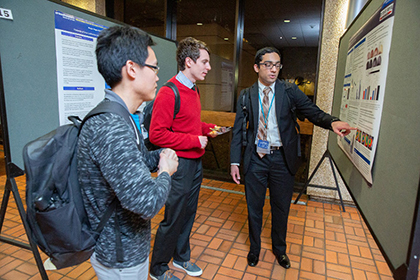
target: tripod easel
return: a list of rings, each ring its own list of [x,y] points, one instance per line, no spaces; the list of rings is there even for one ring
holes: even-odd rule
[[[298,204],[297,203],[303,193],[307,188],[308,186],[318,188],[333,190],[337,190],[340,199],[341,205],[343,212],[345,212],[345,209],[342,197],[337,178],[337,176],[334,169],[334,165],[329,152],[328,148],[320,160],[309,178],[300,192],[298,196],[294,202],[294,204]],[[310,184],[310,183],[317,171],[320,166],[326,157],[327,159],[328,157],[333,174],[336,186],[337,187],[331,187],[318,185]]]

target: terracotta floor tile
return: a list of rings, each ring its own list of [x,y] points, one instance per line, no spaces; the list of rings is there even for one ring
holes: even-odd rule
[[[364,258],[363,257],[351,256],[350,255],[350,259],[352,263],[355,262],[363,263],[364,264],[374,266],[375,264],[373,260]],[[378,263],[377,264],[378,266]]]
[[[374,240],[356,207],[346,206],[346,212],[341,212],[340,205],[310,200],[305,196],[300,199],[308,205],[291,204],[287,237],[287,253],[291,261],[291,268],[287,270],[279,265],[272,251],[271,232],[271,216],[269,200],[266,201],[263,211],[263,225],[261,239],[260,261],[256,267],[249,267],[247,261],[249,246],[246,201],[244,195],[244,186],[204,178],[200,194],[197,213],[191,236],[191,259],[204,270],[201,279],[216,280],[232,280],[236,279],[259,280],[273,279],[278,280],[315,280],[319,279],[392,280],[392,274]],[[0,242],[0,279],[41,279],[32,252],[12,245]],[[1,234],[23,242],[28,241],[13,197],[10,197]],[[77,266],[47,273],[50,280],[97,279],[89,261]],[[157,228],[164,215],[164,209],[151,221],[152,231],[152,247]],[[25,179],[22,175],[18,181],[19,192],[23,201],[25,194]],[[195,280],[199,278],[189,276],[179,270],[174,270],[174,274],[182,280]],[[42,260],[47,257],[41,252]],[[231,189],[241,193],[231,193]],[[5,183],[4,175],[0,181]],[[294,200],[298,194],[293,194]],[[173,268],[172,262],[168,265]]]
[[[225,258],[222,264],[222,266],[230,268],[234,268],[233,267],[235,264],[238,258],[239,257],[231,254],[228,254]]]
[[[314,259],[313,266],[313,272],[317,274],[325,275],[326,267],[326,263],[324,262],[319,261],[315,260]]]
[[[300,271],[299,275],[299,279],[303,279],[318,280],[325,280],[325,276],[323,275],[318,274],[310,272],[302,271]]]
[[[220,274],[236,279],[242,279],[244,272],[242,271],[237,270],[224,267],[220,267],[218,271],[218,274]]]
[[[227,254],[223,252],[217,251],[219,250],[209,249],[205,249],[203,253],[204,254],[211,256],[215,256],[213,257],[224,259]]]
[[[248,265],[246,257],[238,257],[237,261],[235,263],[233,268],[237,270],[244,271],[245,271],[245,270]]]
[[[359,256],[360,256],[359,246],[358,248],[358,246],[349,244],[348,246],[348,250],[350,255]]]
[[[338,264],[346,266],[350,266],[350,260],[349,255],[342,253],[338,253]]]
[[[313,272],[313,259],[311,259],[303,257],[301,260],[300,264],[300,268],[301,272],[302,270],[304,271]]]
[[[338,259],[337,252],[329,251],[331,250],[326,250],[326,262],[337,264],[338,263]]]
[[[334,278],[342,280],[353,280],[352,274],[348,274],[332,270],[327,270],[327,275]]]
[[[303,246],[303,251],[305,252],[321,255],[325,255],[325,250],[323,248],[319,248],[307,246]]]
[[[12,280],[21,279],[19,280],[29,279],[29,276],[16,270],[13,270],[7,273],[8,274],[3,275],[1,279],[6,280]]]
[[[383,275],[388,276],[392,276],[392,274],[389,268],[385,262],[377,261],[375,261],[377,267],[380,274]]]
[[[307,252],[303,251],[302,254],[303,257],[305,257],[321,261],[325,261],[325,255],[315,254],[316,253]]]
[[[33,276],[37,274],[38,274],[38,267],[36,265],[26,262],[21,265],[16,267],[16,271],[17,270],[28,275]]]
[[[246,272],[257,275],[258,276],[268,277],[269,278],[271,276],[272,270],[264,269],[259,268],[258,265],[256,267],[252,267],[248,266],[246,269]]]
[[[366,271],[366,275],[368,280],[380,280],[380,276],[378,274]]]

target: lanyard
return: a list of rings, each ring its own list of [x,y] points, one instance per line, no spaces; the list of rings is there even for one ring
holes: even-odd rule
[[[263,107],[261,99],[260,94],[258,94],[259,98],[259,102],[261,106],[261,113],[262,111],[265,126],[267,127],[267,123],[269,114],[271,110],[271,106],[272,107],[275,96],[275,92],[274,92],[270,105],[269,109],[267,113],[267,116],[265,116]]]

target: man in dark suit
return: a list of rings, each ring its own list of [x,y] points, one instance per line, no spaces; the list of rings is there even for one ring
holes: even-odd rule
[[[267,47],[258,51],[255,57],[254,69],[258,76],[258,81],[248,88],[242,91],[238,100],[237,111],[233,131],[233,137],[231,143],[231,176],[236,183],[240,184],[240,176],[239,165],[241,161],[243,147],[243,171],[245,178],[245,190],[248,209],[248,215],[250,250],[247,259],[250,266],[257,265],[261,248],[261,239],[262,217],[267,187],[269,188],[272,217],[272,228],[271,232],[272,244],[272,250],[280,265],[286,268],[290,268],[290,261],[286,253],[286,239],[288,215],[293,192],[294,176],[299,166],[300,146],[300,140],[297,130],[296,111],[298,111],[316,125],[333,131],[340,136],[345,136],[354,128],[321,110],[294,84],[278,80],[279,71],[282,67],[279,51],[275,48]]]

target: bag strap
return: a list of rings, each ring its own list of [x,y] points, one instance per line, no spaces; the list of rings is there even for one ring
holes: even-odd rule
[[[116,209],[119,202],[116,196],[115,196],[105,212],[101,219],[99,224],[95,231],[97,233],[97,237],[99,237],[99,236],[106,224],[110,218],[112,214]]]
[[[289,84],[285,84],[285,88],[286,96],[290,105],[290,110],[293,116],[293,120],[297,129],[299,134],[300,134],[300,127],[297,121],[297,117],[296,106],[294,102],[292,104],[291,100],[290,95],[292,95],[292,88]]]
[[[297,132],[298,140],[298,157],[301,157],[301,153],[300,136],[300,126],[297,121],[297,117],[296,106],[294,102],[292,104],[290,96],[292,93],[292,89],[291,85],[286,83],[285,86],[285,88],[286,96],[290,105],[290,112],[291,110],[293,120],[298,133]]]
[[[241,105],[243,114],[242,133],[242,146],[247,146],[247,136],[246,138],[247,130],[247,120],[249,115],[247,105],[246,98],[247,96],[249,100],[249,89],[246,89],[243,94],[242,97],[242,101]]]
[[[141,149],[140,140],[141,134],[131,115],[123,105],[117,102],[108,99],[104,99],[94,108],[86,115],[80,125],[79,130],[79,135],[81,130],[81,129],[85,122],[90,118],[97,115],[104,113],[114,113],[119,115],[124,118],[127,123],[132,126],[136,137],[138,147],[139,151]]]
[[[176,86],[173,82],[168,81],[163,85],[166,86],[172,89],[173,93],[174,91],[175,99],[174,112],[173,119],[175,119],[180,109],[180,97],[178,88]]]

